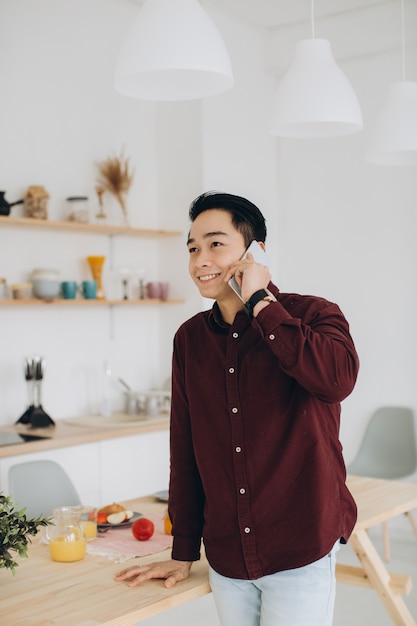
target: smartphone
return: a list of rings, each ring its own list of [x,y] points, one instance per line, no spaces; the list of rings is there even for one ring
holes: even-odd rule
[[[248,253],[252,253],[254,258],[254,262],[268,267],[270,264],[266,252],[264,251],[256,240],[253,240],[246,250],[241,259],[242,260],[247,257]],[[241,290],[234,276],[228,281],[228,283],[242,301]]]

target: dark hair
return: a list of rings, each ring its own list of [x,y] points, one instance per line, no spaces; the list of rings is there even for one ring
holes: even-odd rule
[[[213,209],[224,210],[230,213],[233,225],[242,234],[247,248],[253,239],[257,241],[265,242],[267,233],[266,229],[265,218],[257,207],[250,201],[240,196],[214,191],[204,192],[191,203],[189,211],[189,216],[192,223],[203,212]]]

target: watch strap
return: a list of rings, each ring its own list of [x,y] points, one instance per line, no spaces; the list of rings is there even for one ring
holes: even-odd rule
[[[253,310],[257,303],[268,298],[272,300],[270,293],[265,289],[260,289],[253,293],[249,299],[244,305],[249,317],[253,317]]]

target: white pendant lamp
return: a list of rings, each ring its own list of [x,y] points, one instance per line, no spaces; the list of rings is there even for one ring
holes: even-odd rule
[[[401,4],[402,40],[402,81],[391,85],[387,102],[378,115],[372,128],[366,161],[377,165],[394,166],[408,166],[417,165],[417,82],[405,81],[405,53],[404,20],[404,0]]]
[[[197,0],[145,0],[122,43],[116,67],[114,83],[116,90],[125,95],[144,100],[165,101],[193,100],[218,94],[233,87],[233,74],[228,51],[214,23],[202,8]]]
[[[342,136],[360,131],[363,127],[362,113],[357,97],[350,83],[333,58],[329,41],[314,38],[314,0],[311,4],[313,38],[299,41],[296,46],[295,58],[290,68],[278,85],[275,94],[270,129],[272,134],[282,137],[297,138],[316,138]]]

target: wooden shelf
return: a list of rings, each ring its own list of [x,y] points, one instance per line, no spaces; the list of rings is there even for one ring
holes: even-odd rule
[[[169,299],[165,300],[157,299],[147,299],[135,300],[131,299],[127,300],[110,300],[86,299],[78,298],[76,299],[58,299],[51,301],[47,301],[39,299],[21,300],[14,299],[0,300],[0,307],[21,306],[72,306],[70,307],[85,306],[93,307],[102,306],[106,306],[110,307],[117,306],[129,306],[133,305],[138,306],[180,304],[184,302],[182,299]]]
[[[17,227],[34,229],[53,230],[57,230],[69,232],[87,233],[100,234],[109,236],[116,235],[122,235],[134,237],[163,237],[178,236],[182,235],[181,231],[166,230],[160,229],[143,229],[131,227],[101,224],[82,223],[78,222],[45,220],[39,219],[20,217],[0,216],[0,227]]]

